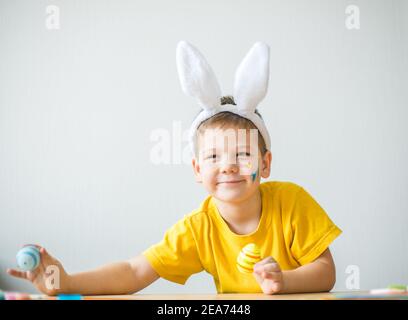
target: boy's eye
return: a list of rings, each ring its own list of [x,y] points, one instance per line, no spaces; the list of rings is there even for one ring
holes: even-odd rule
[[[212,155],[208,155],[204,158],[207,160],[207,159],[212,160],[216,159],[217,157],[217,155],[215,154],[210,154]]]
[[[237,156],[245,157],[249,157],[251,154],[248,152],[240,152],[236,154],[238,155]]]

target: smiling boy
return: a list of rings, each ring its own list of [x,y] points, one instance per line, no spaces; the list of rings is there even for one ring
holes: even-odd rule
[[[144,255],[161,277],[183,285],[190,275],[204,270],[213,276],[218,293],[250,293],[263,292],[268,294],[283,293],[330,291],[335,282],[335,267],[328,246],[341,232],[331,221],[325,212],[311,196],[302,188],[294,183],[277,181],[260,183],[261,178],[269,178],[272,156],[271,152],[266,150],[264,139],[259,135],[259,151],[252,156],[249,140],[247,144],[228,145],[220,139],[213,140],[214,134],[208,134],[208,130],[218,130],[217,138],[226,130],[235,130],[236,134],[243,128],[250,130],[255,126],[248,120],[230,112],[221,112],[201,124],[198,130],[197,156],[192,161],[197,182],[201,183],[210,195],[199,208],[174,225],[166,234],[163,241],[145,251]],[[249,243],[256,243],[261,249],[262,260],[255,265],[253,274],[240,273],[237,267],[237,257],[242,248]],[[255,176],[244,171],[243,166],[248,163],[254,164]]]

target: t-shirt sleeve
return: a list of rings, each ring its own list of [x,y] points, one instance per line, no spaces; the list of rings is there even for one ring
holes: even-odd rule
[[[295,199],[295,203],[291,215],[290,221],[291,225],[292,235],[290,250],[294,258],[298,261],[300,265],[305,265],[317,259],[342,232],[332,221],[324,210],[314,199],[309,193],[302,188],[300,188]]]
[[[147,259],[155,271],[163,278],[167,280],[181,284],[185,284],[188,278],[193,274],[202,271],[203,269],[198,253],[195,239],[188,218],[186,217],[174,225],[166,232],[162,241],[152,246],[143,252],[143,254]]]

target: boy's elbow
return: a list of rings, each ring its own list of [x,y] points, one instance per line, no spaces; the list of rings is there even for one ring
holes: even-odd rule
[[[327,292],[331,291],[334,287],[336,282],[336,268],[333,259],[329,250],[328,248],[321,256],[318,260],[321,264],[322,267],[321,272],[321,279],[325,279],[321,282],[322,289],[323,291],[327,291]]]
[[[336,273],[335,268],[333,265],[332,267],[330,266],[327,271],[325,284],[324,289],[324,291],[330,291],[334,288],[336,281]]]
[[[334,287],[336,282],[336,276],[334,271],[334,274],[331,276],[330,276],[328,285],[327,290],[327,291],[331,291]]]
[[[133,288],[129,290],[128,291],[123,293],[125,295],[132,295],[137,293],[141,290],[139,289],[135,289]]]

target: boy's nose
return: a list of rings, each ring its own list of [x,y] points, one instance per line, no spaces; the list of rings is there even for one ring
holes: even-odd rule
[[[226,174],[234,174],[238,173],[239,168],[237,164],[236,163],[232,163],[224,162],[223,164],[222,162],[220,169],[221,173]]]

